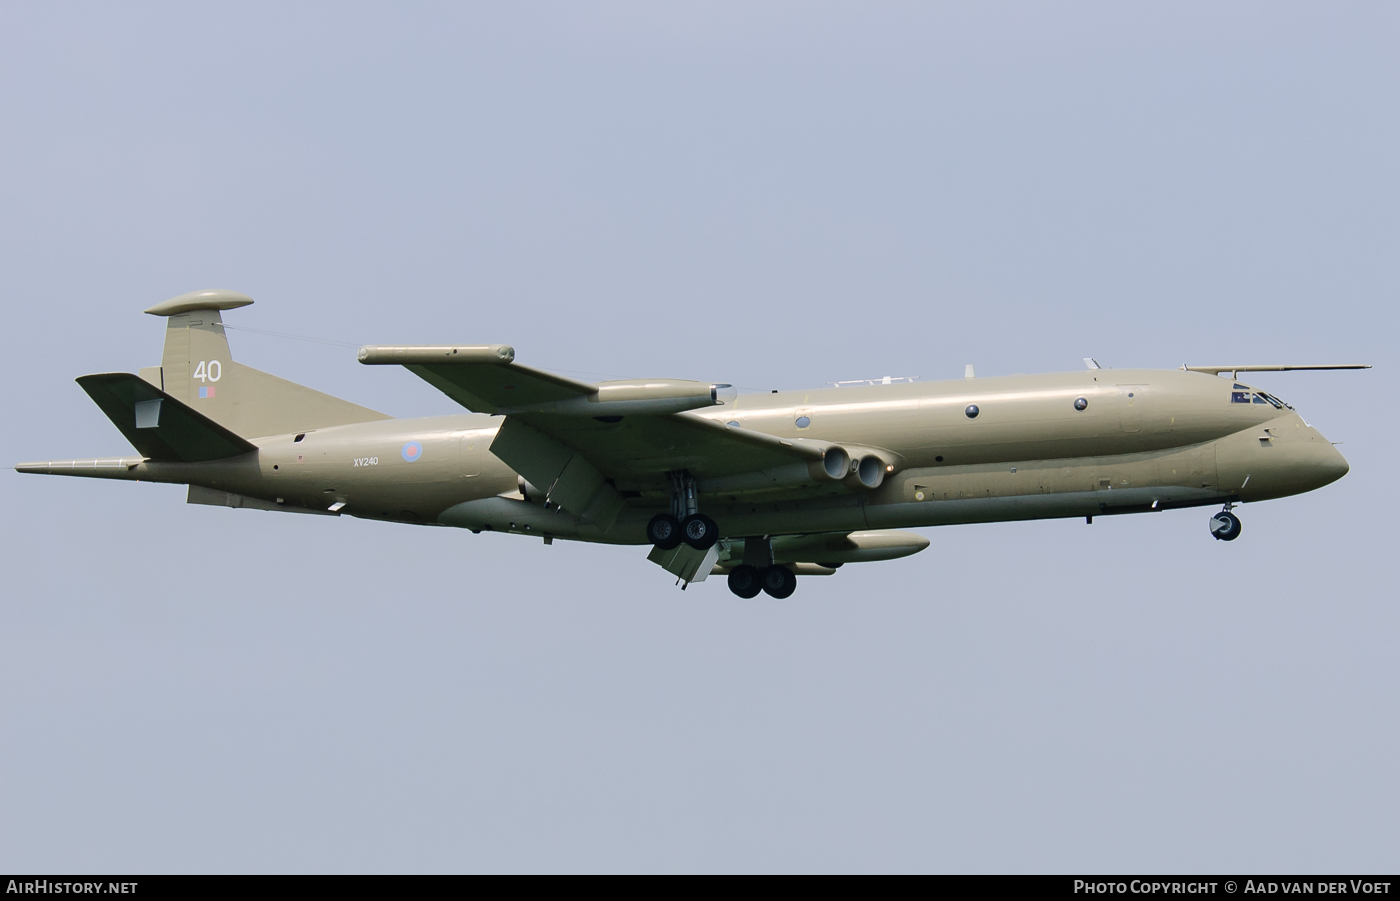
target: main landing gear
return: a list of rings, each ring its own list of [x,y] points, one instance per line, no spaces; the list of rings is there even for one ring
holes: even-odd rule
[[[1210,521],[1210,530],[1214,538],[1225,541],[1233,541],[1240,535],[1242,528],[1241,520],[1231,512],[1233,504],[1226,504],[1224,509],[1212,517]]]
[[[739,564],[728,575],[728,584],[731,591],[741,598],[752,599],[762,590],[774,598],[783,599],[792,595],[797,587],[797,577],[788,567],[781,565],[770,565],[762,568],[748,564]]]
[[[665,550],[675,549],[683,542],[698,550],[710,550],[720,538],[718,527],[714,520],[698,511],[698,501],[694,478],[687,472],[672,472],[667,474],[670,481],[671,511],[654,515],[646,528],[647,539],[656,547]],[[790,598],[797,586],[797,577],[791,568],[774,562],[771,538],[767,536],[744,538],[742,562],[732,568],[728,576],[729,589],[741,598],[752,599],[762,591],[777,599]]]
[[[654,545],[664,550],[674,549],[683,542],[699,550],[706,550],[714,545],[719,539],[718,526],[710,517],[698,513],[690,514],[682,520],[667,512],[653,516],[647,527],[647,538]]]
[[[741,598],[752,599],[762,591],[775,598],[782,599],[792,596],[797,586],[797,577],[789,567],[774,563],[771,538],[767,536],[744,538],[742,562],[734,567],[728,576],[728,586],[733,593]]]
[[[693,476],[686,472],[668,473],[671,483],[671,512],[654,515],[647,527],[647,538],[655,546],[664,550],[674,549],[683,542],[698,550],[707,550],[715,545],[720,537],[717,525],[713,519],[698,512],[698,500]]]

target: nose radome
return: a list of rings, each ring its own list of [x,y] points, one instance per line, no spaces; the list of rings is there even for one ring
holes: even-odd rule
[[[1332,445],[1328,443],[1327,448],[1319,465],[1324,480],[1323,484],[1329,484],[1341,478],[1349,472],[1349,464],[1343,455]]]
[[[1329,440],[1313,427],[1305,425],[1307,437],[1304,443],[1306,449],[1306,471],[1314,489],[1331,483],[1341,478],[1348,473],[1350,467],[1346,459]]]

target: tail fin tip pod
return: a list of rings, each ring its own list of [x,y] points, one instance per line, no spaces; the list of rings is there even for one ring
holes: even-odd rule
[[[151,315],[166,317],[199,310],[230,310],[254,304],[253,298],[238,292],[219,289],[208,289],[183,294],[147,308],[144,312]]]

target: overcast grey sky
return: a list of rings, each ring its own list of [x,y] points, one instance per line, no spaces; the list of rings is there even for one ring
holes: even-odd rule
[[[194,288],[227,287],[257,298],[229,324],[343,342],[509,342],[526,364],[594,375],[701,377],[764,390],[894,374],[936,378],[1075,369],[1086,354],[1117,367],[1229,362],[1374,362],[1373,372],[1259,376],[1342,448],[1352,473],[1316,494],[1243,507],[1240,541],[1212,542],[1205,511],[927,530],[933,546],[917,557],[804,580],[792,600],[739,601],[716,579],[681,593],[643,550],[185,505],[183,488],[0,474],[5,585],[0,603],[0,871],[516,870],[1393,871],[1400,862],[1395,483],[1400,11],[1391,3],[956,4],[70,4],[0,3],[0,274],[6,330],[4,462],[130,452],[73,377],[158,363],[163,325],[141,309]],[[352,348],[231,331],[236,359],[399,416],[454,412],[454,404],[406,372],[358,366]]]

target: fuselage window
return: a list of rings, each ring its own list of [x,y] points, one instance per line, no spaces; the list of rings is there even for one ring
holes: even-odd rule
[[[802,416],[796,419],[795,424],[798,429],[805,429],[809,427],[811,423],[810,417]]]
[[[974,419],[979,415],[980,411],[979,407],[973,403],[965,409],[965,415],[970,419]]]

